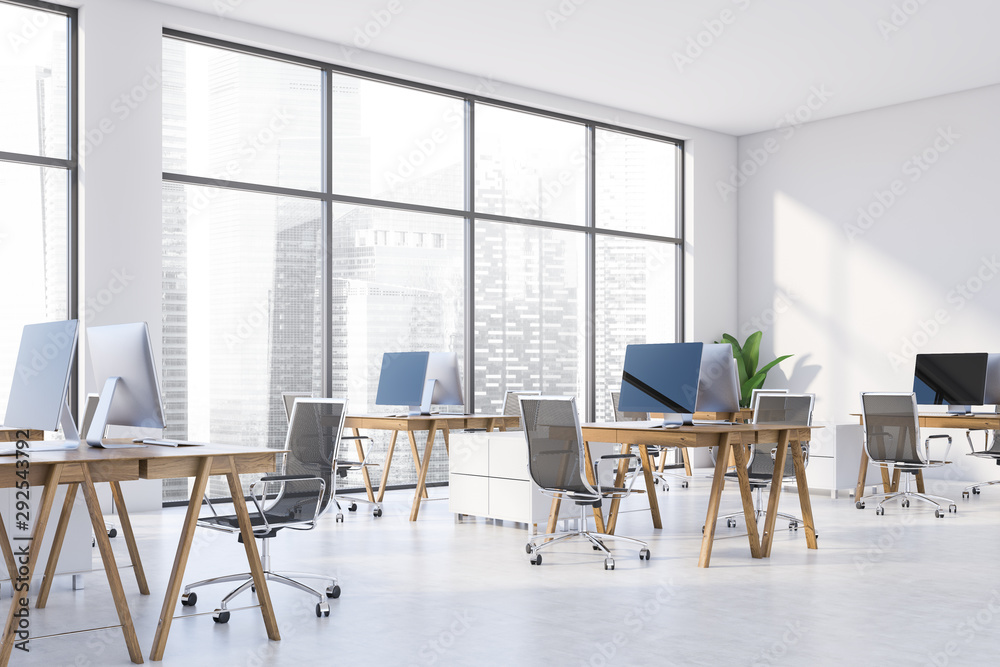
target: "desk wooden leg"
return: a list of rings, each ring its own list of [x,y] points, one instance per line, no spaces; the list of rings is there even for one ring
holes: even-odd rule
[[[408,429],[407,433],[409,442],[411,447],[411,451],[416,471],[419,478],[420,471],[422,466],[418,448],[414,431]],[[422,490],[422,498],[428,498],[428,494],[425,486]],[[433,429],[429,435],[433,436]]]
[[[858,501],[864,496],[864,488],[866,484],[867,472],[869,464],[869,458],[866,449],[862,445],[861,459],[856,490],[855,491],[855,500]]]
[[[561,507],[561,498],[557,497],[554,497],[551,504],[549,517],[546,530],[546,534],[552,534],[556,532],[560,509]]]
[[[585,470],[586,476],[591,485],[596,485],[596,480],[594,474],[594,467],[588,443],[584,442],[585,464]],[[604,533],[608,533],[603,518],[603,514],[601,506],[594,506],[593,513],[597,532]]]
[[[764,532],[762,542],[762,557],[769,557],[773,540],[774,530],[777,514],[786,459],[788,455],[789,433],[786,429],[779,433],[769,496],[764,525]]]
[[[728,434],[721,434],[719,438],[719,449],[712,481],[708,508],[704,526],[702,544],[698,563],[698,567],[705,568],[709,567],[722,491],[729,458],[726,454],[728,446]]]
[[[137,545],[120,484],[119,482],[114,481],[110,483],[114,503],[118,511],[119,520],[122,526],[123,536],[127,546],[140,593],[144,595],[149,595],[149,590]]]
[[[269,639],[276,641],[281,639],[267,585],[266,577],[264,573],[246,504],[242,502],[235,502],[234,506],[237,517],[250,571],[253,579],[260,608]],[[238,469],[235,457],[228,456],[229,470],[226,475],[232,498],[238,499],[244,496],[238,473]]]
[[[923,475],[921,470],[918,470],[915,475],[917,490],[920,493],[925,493],[924,480]]]
[[[45,532],[47,522],[54,499],[62,468],[61,463],[52,466],[46,479],[43,493],[36,514],[28,549],[25,578],[16,583],[25,585],[25,591],[30,591],[30,584],[35,564],[38,558]],[[20,610],[19,595],[12,598],[0,646],[0,666],[6,666],[10,658],[15,642],[28,640],[27,632],[18,637],[18,614]]]
[[[126,597],[110,541],[107,535],[103,516],[90,472],[88,463],[82,462],[83,482],[81,486],[88,508],[96,540],[102,559],[130,657],[133,663],[143,664],[142,653],[129,610]]]
[[[78,483],[66,484],[66,493],[62,509],[60,514],[42,581],[35,607],[39,609],[45,608],[55,574],[57,564],[74,504]],[[10,581],[14,582],[14,576]]]
[[[894,468],[892,476],[891,485],[891,492],[896,493],[898,490],[901,473],[900,469]]]
[[[641,463],[646,487],[646,494],[649,498],[649,507],[654,528],[658,529],[662,529],[662,524],[653,472],[653,467],[652,460],[646,445],[639,445]],[[661,456],[665,457],[665,453],[661,453]]]
[[[761,545],[756,516],[747,469],[747,461],[748,455],[746,447],[738,442],[731,445],[732,451],[744,513],[744,517],[747,528],[750,551],[753,558],[760,558],[765,553]]]
[[[399,431],[393,430],[391,434],[390,441],[386,456],[383,464],[382,473],[379,490],[376,501],[380,503],[382,502],[386,488],[391,462],[393,456],[397,438]]]
[[[179,539],[174,561],[157,626],[149,658],[153,661],[162,661],[174,612],[182,586],[182,581],[193,539],[202,501],[207,485],[214,457],[206,456],[200,463],[199,469],[194,481],[184,522]]]
[[[426,478],[430,463],[437,426],[435,421],[431,421],[428,433],[423,460],[420,461],[418,477],[413,504],[411,511],[410,520],[413,521],[417,520],[422,499],[427,496],[426,487]],[[408,431],[411,435],[411,443],[413,442],[412,431]],[[414,450],[417,450],[414,443]]]
[[[799,441],[795,441],[793,446],[791,447],[802,519],[806,533],[807,549],[818,549],[814,522],[806,475],[806,468],[801,446]]]
[[[367,466],[362,466],[361,470],[363,482],[365,487],[368,499],[371,502],[375,502],[375,498]],[[355,442],[357,455],[359,461],[365,461],[366,459],[360,439],[356,439]],[[353,434],[356,438],[360,437],[358,428],[353,429]]]
[[[616,528],[618,513],[620,507],[621,499],[617,497],[611,500],[606,528],[607,534],[614,534]],[[613,485],[618,488],[622,488],[628,469],[628,459],[619,459]],[[630,447],[626,445],[621,445],[621,453],[627,453]],[[589,442],[584,445],[589,448]]]

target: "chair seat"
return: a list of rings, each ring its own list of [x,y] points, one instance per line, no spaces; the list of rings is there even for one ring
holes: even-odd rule
[[[291,523],[297,524],[302,522],[289,522],[287,517],[264,513],[270,530],[266,533],[258,529],[265,526],[264,518],[255,512],[249,515],[252,529],[255,537],[261,539],[273,537],[277,531]],[[212,527],[233,532],[240,532],[237,515],[233,514],[199,518],[198,524],[207,527]]]
[[[1000,452],[979,451],[977,452],[970,453],[966,455],[979,458],[995,460],[1000,460]]]

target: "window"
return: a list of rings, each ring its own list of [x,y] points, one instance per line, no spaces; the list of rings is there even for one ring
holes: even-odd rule
[[[260,447],[280,447],[285,426],[279,393],[287,390],[348,397],[351,412],[386,410],[374,404],[382,355],[386,351],[449,351],[458,353],[470,411],[499,413],[506,389],[533,389],[577,396],[585,417],[604,416],[607,392],[618,380],[626,343],[677,340],[680,323],[680,220],[678,204],[681,144],[674,140],[518,106],[167,30],[164,37],[163,175],[163,375],[170,436],[225,440]],[[437,447],[427,481],[446,482],[448,469],[443,447]],[[414,483],[414,466],[395,461],[389,484]],[[388,434],[373,434],[376,461],[388,445]],[[409,457],[405,447],[396,447],[396,457]]]
[[[0,220],[0,283],[6,286],[18,285],[18,289],[6,289],[0,292],[0,312],[5,313],[0,329],[0,377],[11,377],[24,324],[75,317],[74,279],[72,270],[76,161],[69,148],[75,135],[72,69],[75,10],[40,4],[0,2],[0,31],[5,37],[0,48],[0,88],[3,92],[3,102],[0,106],[0,200],[5,208]],[[8,385],[0,386],[0,414],[6,410]]]

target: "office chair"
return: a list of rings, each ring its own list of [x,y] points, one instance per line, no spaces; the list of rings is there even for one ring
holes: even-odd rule
[[[984,450],[976,451],[971,437],[972,431],[967,429],[966,435],[970,448],[971,452],[966,455],[995,461],[1000,466],[1000,431],[984,431],[985,436],[984,441]],[[992,480],[971,485],[965,488],[962,493],[962,498],[969,498],[971,494],[980,495],[980,487],[1000,484],[1000,480]]]
[[[507,390],[505,393],[503,408],[503,416],[520,416],[520,409],[518,401],[519,396],[535,396],[540,395],[540,391],[520,390]],[[522,430],[520,424],[517,428],[507,429],[508,431],[517,430]]]
[[[876,515],[883,515],[885,501],[901,498],[901,507],[909,507],[911,498],[935,505],[935,517],[942,518],[945,514],[941,505],[947,502],[949,512],[957,513],[957,505],[951,499],[910,491],[910,476],[927,468],[938,467],[951,463],[947,459],[952,443],[951,435],[932,435],[925,439],[922,448],[919,438],[918,408],[915,393],[861,393],[862,417],[866,451],[870,459],[887,470],[890,466],[904,473],[904,490],[866,496],[856,500],[857,509],[864,509],[865,501],[878,496],[882,496],[876,508]],[[929,449],[930,441],[936,438],[947,438],[947,447],[942,460],[931,460]]]
[[[810,425],[814,401],[814,394],[760,393],[756,399],[753,420],[754,424],[793,424]],[[755,495],[755,518],[758,523],[766,514],[766,508],[763,503],[763,491],[771,484],[776,456],[776,443],[758,443],[751,446],[747,470],[751,489]],[[790,453],[786,457],[782,481],[790,481],[795,479],[794,461]],[[803,519],[794,515],[778,512],[777,517],[789,520],[789,531],[797,530]],[[726,519],[728,527],[736,527],[738,518],[743,515],[741,511],[720,517]],[[808,465],[808,442],[800,443],[804,459],[804,464]],[[735,472],[728,472],[725,477],[727,481],[739,481]],[[713,448],[713,461],[715,458],[715,448]]]
[[[544,495],[573,501],[580,508],[580,517],[577,529],[567,532],[534,536],[525,544],[532,565],[541,565],[542,559],[541,550],[571,538],[583,537],[605,556],[604,570],[613,570],[616,565],[604,541],[619,540],[640,545],[639,560],[649,560],[650,552],[646,543],[629,537],[587,531],[587,515],[589,509],[600,506],[602,500],[628,497],[631,488],[603,487],[600,482],[599,464],[607,460],[634,459],[638,467],[642,464],[635,454],[612,454],[602,456],[594,466],[595,485],[588,481],[585,469],[585,450],[574,397],[523,396],[519,398],[521,415],[529,455],[528,474]]]
[[[255,537],[261,540],[261,563],[267,581],[284,584],[314,596],[318,601],[315,608],[317,616],[329,616],[330,610],[327,598],[339,598],[341,591],[336,578],[330,575],[293,572],[279,573],[271,570],[270,541],[281,529],[308,530],[314,528],[318,519],[328,508],[334,492],[334,463],[346,412],[346,400],[340,399],[297,398],[294,403],[285,443],[284,469],[281,474],[266,475],[250,486],[252,506],[248,508]],[[181,598],[182,606],[193,606],[198,602],[194,588],[216,583],[239,582],[239,586],[223,598],[220,607],[213,613],[213,621],[226,624],[231,616],[227,606],[237,595],[253,587],[253,579],[249,572],[206,579],[185,586]],[[212,515],[198,519],[199,526],[240,535],[236,514],[219,515],[209,500]],[[318,579],[327,584],[323,593],[300,582],[296,579]],[[274,494],[268,493],[270,484],[279,487]]]
[[[350,471],[364,470],[370,467],[376,467],[381,464],[367,462],[367,457],[369,450],[367,446],[370,441],[369,436],[354,436],[341,434],[340,443],[341,448],[346,440],[362,443],[360,462],[348,458],[338,447],[336,464],[337,478],[344,479]],[[361,497],[345,496],[337,493],[335,488],[333,492],[333,499],[338,511],[335,518],[336,522],[343,522],[344,516],[340,500],[351,501],[347,511],[353,512],[357,510],[357,503],[361,502],[374,505],[373,514],[375,518],[381,517],[383,513],[381,504],[376,501]],[[290,422],[293,407],[296,400],[311,397],[311,393],[299,392],[282,392],[282,398],[286,413],[286,417]]]
[[[689,484],[689,477],[683,474],[668,472],[664,470],[666,455],[669,450],[677,451],[681,448],[673,447],[664,447],[653,445],[648,445],[647,450],[652,457],[660,457],[658,460],[657,469],[652,472],[655,484],[662,485],[663,490],[669,491],[669,486],[667,482],[667,476],[680,478],[682,488],[687,488]],[[620,391],[611,391],[610,394],[614,417],[614,421],[645,421],[650,419],[649,414],[644,412],[635,412],[621,411],[619,407]],[[635,475],[636,471],[630,470],[628,475]]]

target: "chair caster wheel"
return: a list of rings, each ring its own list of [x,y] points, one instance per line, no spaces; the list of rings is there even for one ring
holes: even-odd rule
[[[330,613],[330,608],[328,604],[324,602],[317,604],[315,609],[317,617],[329,617]]]
[[[972,493],[975,495],[980,495],[981,492],[979,487],[975,487],[972,489]]]
[[[118,533],[116,528],[112,528],[106,532],[109,538],[113,538],[117,536]]]
[[[604,566],[604,570],[614,570],[615,566],[613,558],[609,557],[605,559]]]
[[[190,593],[186,593],[181,596],[181,602],[182,606],[192,606],[196,605],[197,599],[197,595],[194,591]]]
[[[532,543],[527,543],[525,546],[525,552],[530,555],[534,554],[533,553]]]
[[[876,508],[876,515],[884,515],[884,509],[885,508],[880,507]]]
[[[689,487],[689,483],[687,481],[683,481],[681,485],[682,488],[687,488]]]
[[[353,512],[357,510],[357,504],[352,502],[350,506],[348,508],[349,511]]]
[[[799,527],[799,526],[798,522],[790,522],[788,527],[789,531],[797,531]]]
[[[964,499],[968,499],[970,496],[970,492],[968,491],[963,491],[962,494],[962,498]]]
[[[373,515],[376,519],[377,518],[381,517],[383,513],[381,508],[375,508],[373,511]]]
[[[862,501],[857,501],[855,504],[857,509],[862,510],[865,508],[865,503]]]
[[[935,516],[938,518],[942,518],[946,515],[945,514],[943,510],[939,509],[935,510]]]
[[[901,506],[904,508],[908,508],[910,505],[910,503],[908,499],[904,499],[901,503]]]
[[[333,584],[335,585],[327,587],[325,592],[327,597],[334,599],[339,598],[341,594],[341,589],[339,585]]]
[[[650,560],[650,552],[648,548],[644,548],[639,551],[639,560]]]
[[[541,554],[536,554],[529,560],[530,564],[535,565],[540,565],[542,562],[542,558]]]
[[[222,624],[228,623],[230,619],[230,612],[226,610],[216,610],[213,614],[212,618],[214,622]]]
[[[705,533],[705,527],[703,524],[701,531],[704,536]]]
[[[336,516],[335,522],[340,523],[344,522],[344,516],[343,514],[338,512]]]
[[[953,504],[949,504],[949,513],[957,513],[957,505]]]
[[[736,519],[732,518],[727,518],[727,527],[731,528],[735,528],[737,525]]]

